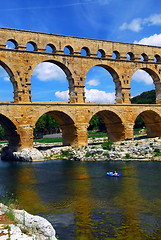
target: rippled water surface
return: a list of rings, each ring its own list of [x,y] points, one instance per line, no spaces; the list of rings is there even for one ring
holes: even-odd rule
[[[13,193],[19,203],[20,207],[31,213],[40,215],[49,220],[55,228],[60,240],[93,240],[118,239],[122,240],[126,239],[130,240],[137,239],[161,239],[161,162],[123,162],[119,161],[103,162],[76,162],[60,160],[37,163],[10,163],[0,162],[0,194]],[[106,176],[106,170],[116,170],[123,175],[119,178],[114,178]]]

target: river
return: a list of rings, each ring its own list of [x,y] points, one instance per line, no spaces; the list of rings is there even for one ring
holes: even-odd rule
[[[51,222],[55,229],[60,240],[97,240],[117,239],[124,240],[129,239],[133,240],[142,239],[161,239],[161,192],[160,188],[161,184],[161,162],[154,162],[150,161],[142,162],[133,161],[125,162],[121,161],[101,162],[79,162],[60,160],[32,163],[9,163],[0,161],[0,196],[13,193],[15,198],[18,200],[20,208],[24,209],[30,213],[39,215],[44,217]],[[120,178],[114,178],[106,176],[106,170],[117,171],[122,174]]]

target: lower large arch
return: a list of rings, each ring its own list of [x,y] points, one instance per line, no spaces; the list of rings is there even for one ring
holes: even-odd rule
[[[125,136],[125,133],[124,126],[120,117],[115,113],[111,111],[107,110],[103,110],[96,113],[97,115],[101,117],[105,124],[107,130],[108,138],[112,141],[119,141],[124,140]]]
[[[60,126],[60,128],[62,131],[63,145],[70,145],[74,146],[76,139],[77,134],[76,133],[76,126],[75,128],[74,122],[70,116],[63,112],[62,111],[54,110],[55,111],[51,111],[44,113],[51,116],[55,119],[56,119]]]
[[[20,145],[20,137],[18,133],[17,134],[17,129],[13,122],[8,118],[2,114],[0,114],[0,123],[4,129],[9,143],[9,145],[8,145],[10,150],[13,151],[17,151]]]
[[[148,110],[141,112],[139,115],[143,120],[145,124],[147,131],[147,136],[150,137],[158,137],[156,136],[160,137],[161,135],[161,116],[159,114],[152,110]]]

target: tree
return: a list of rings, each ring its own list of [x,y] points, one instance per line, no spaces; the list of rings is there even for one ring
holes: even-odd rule
[[[59,127],[59,123],[51,116],[47,114],[45,114],[41,116],[38,120],[36,124],[36,126],[34,130],[34,136],[37,136],[46,134],[50,134],[55,132],[58,131]]]

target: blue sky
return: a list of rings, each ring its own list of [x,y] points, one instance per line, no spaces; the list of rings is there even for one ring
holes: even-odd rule
[[[99,39],[132,43],[138,43],[161,46],[161,5],[160,0],[84,0],[38,0],[26,0],[22,1],[18,0],[7,0],[1,2],[0,17],[0,27],[23,29],[58,34]],[[68,97],[68,83],[63,72],[54,65],[49,65],[40,64],[36,68],[31,79],[32,95],[32,101],[66,101]],[[86,89],[86,101],[103,102],[114,102],[114,94],[115,88],[111,75],[105,70],[98,67],[94,67],[88,72],[85,83]],[[144,72],[136,72],[132,79],[131,86],[131,94],[134,96],[144,91],[155,89],[151,77]],[[13,88],[4,70],[0,68],[0,79],[1,83],[0,96],[0,101],[13,101]]]

